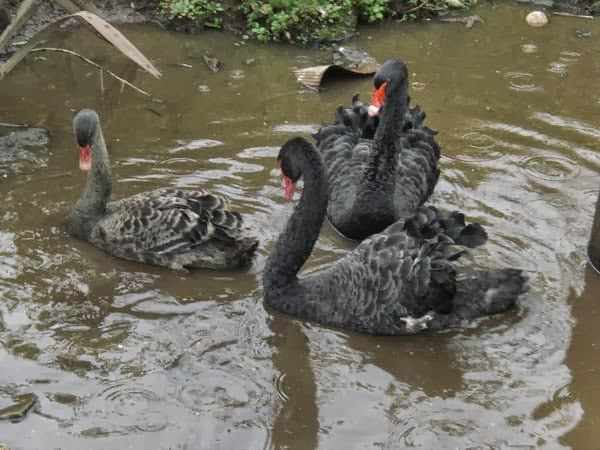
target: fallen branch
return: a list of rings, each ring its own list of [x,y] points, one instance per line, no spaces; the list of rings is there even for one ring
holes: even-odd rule
[[[152,97],[149,93],[137,87],[128,81],[120,77],[111,71],[89,59],[80,54],[70,50],[61,48],[45,47],[41,47],[39,48],[34,48],[28,52],[31,53],[46,51],[51,51],[65,53],[79,58],[91,65],[110,75],[124,84],[132,88],[138,92],[148,97]]]
[[[563,12],[554,12],[551,14],[555,15],[571,17],[580,18],[590,19],[594,19],[594,16],[584,15],[580,15]]]

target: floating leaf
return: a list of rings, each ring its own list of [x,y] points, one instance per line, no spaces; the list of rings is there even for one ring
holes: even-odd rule
[[[113,45],[125,55],[156,78],[160,78],[161,74],[149,60],[117,29],[100,17],[88,11],[81,11],[72,15],[82,18],[104,37],[109,42]]]

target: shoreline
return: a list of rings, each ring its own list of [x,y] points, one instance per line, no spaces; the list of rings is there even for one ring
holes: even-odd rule
[[[168,30],[193,34],[201,33],[206,28],[202,19],[169,19],[159,13],[157,0],[140,0],[134,3],[129,0],[101,0],[94,3],[100,14],[104,19],[116,25],[126,23],[154,23]],[[29,40],[43,27],[66,15],[66,11],[50,2],[43,2],[16,35],[12,37],[6,47],[0,50],[0,55],[8,56],[18,49],[18,44]],[[600,0],[570,0],[564,1],[542,0],[518,0],[515,4],[524,6],[529,5],[532,10],[546,10],[548,14],[555,12],[561,12],[577,15],[591,15],[600,16]],[[232,9],[223,12],[223,21],[220,30],[245,37],[253,35],[248,29],[240,10]],[[416,21],[428,18],[447,16],[452,17],[468,16],[473,10],[471,7],[460,9],[449,9],[435,13],[427,11]],[[347,29],[346,33],[338,39],[325,40],[316,38],[312,45],[340,43],[344,42],[356,35],[356,27]],[[0,0],[0,18],[4,9],[12,19],[21,0]],[[389,9],[393,13],[392,6],[397,11],[403,11],[396,1]],[[388,20],[399,20],[388,17],[374,24],[384,25]]]

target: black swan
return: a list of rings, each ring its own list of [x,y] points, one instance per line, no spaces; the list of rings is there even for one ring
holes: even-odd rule
[[[323,126],[315,135],[317,146],[322,156],[329,182],[330,194],[327,216],[330,222],[342,235],[355,240],[361,240],[384,229],[398,220],[411,214],[430,197],[439,178],[440,149],[435,139],[436,132],[423,125],[425,114],[419,107],[409,108],[409,99],[407,95],[408,78],[407,67],[403,62],[393,59],[385,62],[375,75],[373,81],[375,89],[369,109],[354,96],[351,108],[338,107],[336,123]],[[374,133],[373,139],[365,139]]]
[[[599,274],[600,272],[600,191],[598,194],[591,233],[589,242],[588,247],[588,253],[590,261],[592,265]]]
[[[75,137],[80,148],[80,168],[89,172],[84,190],[68,217],[67,226],[70,233],[119,258],[181,270],[196,268],[227,269],[238,268],[250,263],[258,244],[254,238],[241,237],[243,220],[239,213],[228,211],[228,202],[225,198],[203,191],[191,191],[176,189],[160,189],[139,194],[109,203],[112,187],[111,172],[108,153],[102,132],[99,117],[94,110],[84,109],[77,113],[73,120]]]
[[[304,175],[304,188],[300,199],[267,260],[263,276],[264,299],[274,308],[290,315],[363,333],[395,335],[416,333],[422,330],[458,326],[466,319],[498,313],[513,306],[518,297],[527,290],[522,271],[514,269],[490,270],[470,270],[462,268],[457,262],[465,250],[452,252],[452,244],[475,247],[484,243],[488,236],[479,224],[465,224],[463,214],[456,212],[445,216],[433,207],[420,207],[415,215],[396,222],[381,233],[366,239],[347,255],[326,269],[306,277],[298,278],[297,273],[310,255],[317,239],[325,216],[328,200],[328,182],[320,155],[310,143],[299,136],[284,143],[277,158],[286,189]]]

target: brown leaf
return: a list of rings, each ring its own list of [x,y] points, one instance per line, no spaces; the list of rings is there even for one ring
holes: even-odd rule
[[[160,78],[161,74],[151,62],[117,29],[100,17],[88,11],[81,11],[73,14],[73,16],[82,18],[104,37],[109,42],[133,61],[156,78]]]

